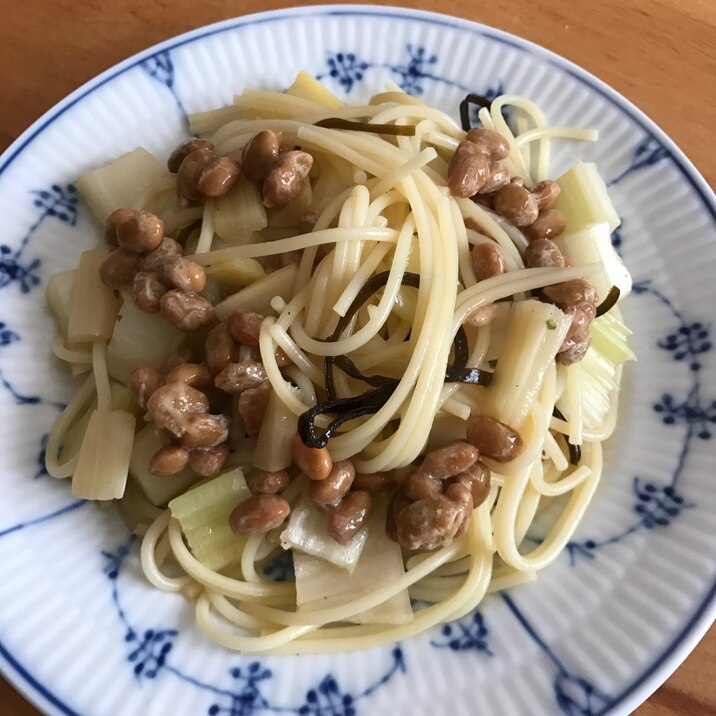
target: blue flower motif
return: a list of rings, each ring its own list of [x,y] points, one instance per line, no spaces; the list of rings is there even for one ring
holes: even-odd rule
[[[133,671],[139,681],[143,678],[154,679],[165,665],[166,659],[173,647],[172,639],[179,633],[172,629],[157,630],[147,629],[140,636],[130,627],[125,636],[125,641],[136,646],[127,657],[128,662],[134,663]]]
[[[559,673],[555,678],[554,685],[555,698],[564,716],[596,716],[603,713],[611,703],[611,699],[605,694],[597,689],[585,679],[564,671]]]
[[[419,95],[423,94],[424,90],[421,80],[428,78],[433,79],[433,76],[426,72],[426,68],[436,64],[438,60],[437,55],[428,53],[424,47],[408,44],[406,48],[408,55],[408,62],[404,65],[393,65],[389,66],[392,71],[400,76],[400,81],[398,83],[402,90],[409,94],[415,95]]]
[[[431,640],[431,645],[438,648],[448,648],[454,651],[477,651],[482,652],[489,656],[494,656],[488,641],[488,630],[483,617],[479,611],[475,611],[470,617],[444,625],[441,629],[441,635],[446,639],[442,641]]]
[[[20,336],[14,331],[8,328],[4,322],[0,322],[0,347],[7,346],[15,342],[20,340]]]
[[[181,114],[184,121],[188,127],[188,114],[175,88],[176,74],[174,62],[170,50],[165,50],[154,55],[142,61],[139,66],[148,76],[165,86],[171,94]]]
[[[619,182],[631,173],[646,167],[651,166],[669,157],[669,152],[653,135],[649,134],[636,146],[630,162],[626,168],[618,175],[609,182],[610,186]]]
[[[716,400],[701,406],[698,394],[692,391],[683,402],[679,402],[670,394],[663,394],[660,401],[653,406],[654,410],[661,416],[662,422],[666,425],[675,425],[681,423],[696,426],[697,430],[696,434],[701,440],[706,440],[712,437],[710,426],[716,423]]]
[[[118,579],[122,565],[129,553],[129,542],[121,545],[113,552],[102,550],[101,554],[105,561],[103,569],[104,574],[112,581],[116,581]]]
[[[346,93],[350,92],[355,83],[362,80],[365,72],[371,65],[357,57],[355,53],[347,53],[340,52],[329,55],[327,61],[328,71],[327,75],[337,80]],[[319,79],[326,75],[318,75]]]
[[[269,703],[262,695],[258,684],[262,681],[272,678],[272,673],[270,669],[264,668],[260,662],[256,661],[251,663],[243,669],[239,667],[233,667],[229,672],[232,679],[237,683],[234,691],[229,694],[229,700],[226,705],[215,703],[210,706],[208,710],[209,716],[216,716],[223,713],[229,716],[251,716],[255,711],[269,708]]]
[[[169,51],[164,51],[156,54],[141,62],[140,66],[149,76],[161,83],[172,89],[174,84],[174,64]]]
[[[648,529],[667,526],[671,521],[679,515],[682,510],[694,506],[686,503],[683,497],[679,495],[673,485],[660,486],[652,482],[642,480],[634,477],[633,488],[637,501],[634,507],[634,511],[640,518],[641,525]]]
[[[63,187],[59,185],[55,184],[48,190],[35,190],[31,192],[35,197],[33,205],[42,211],[43,217],[53,217],[72,226],[75,226],[78,218],[78,200],[76,188],[70,184]]]
[[[299,716],[356,716],[353,696],[342,691],[333,676],[329,674],[322,679],[317,687],[309,690],[306,695],[306,702],[298,710]]]
[[[665,339],[658,341],[659,347],[672,353],[675,360],[681,361],[687,358],[691,361],[689,365],[690,370],[697,371],[701,369],[701,364],[694,357],[711,350],[712,344],[709,339],[710,326],[700,322],[687,323],[682,323],[676,331],[667,335]]]

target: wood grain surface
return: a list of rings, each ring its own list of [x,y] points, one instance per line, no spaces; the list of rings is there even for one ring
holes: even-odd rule
[[[449,0],[391,0],[392,4],[453,14],[503,29],[540,44],[583,66],[616,89],[656,121],[681,147],[712,186],[716,180],[716,157],[713,126],[716,115],[716,0],[513,0],[503,3]],[[83,0],[2,0],[0,83],[3,100],[0,115],[0,151],[10,144],[28,125],[68,93],[120,60],[157,42],[208,23],[261,10],[286,7],[286,0]],[[635,713],[639,716],[707,716],[716,712],[716,633],[713,628],[684,663]],[[37,716],[38,712],[0,678],[0,715],[5,716]]]

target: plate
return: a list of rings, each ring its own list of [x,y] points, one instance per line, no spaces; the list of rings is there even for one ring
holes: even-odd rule
[[[240,18],[191,32],[141,53],[94,79],[46,114],[7,150],[0,165],[0,214],[5,219],[0,248],[0,412],[7,442],[0,456],[0,662],[8,678],[46,713],[93,716],[143,714],[252,716],[272,712],[315,716],[445,712],[511,714],[626,714],[653,691],[686,655],[714,618],[716,495],[712,481],[716,372],[709,319],[716,301],[713,277],[715,204],[713,195],[687,159],[655,125],[606,85],[556,55],[500,31],[449,17],[407,10],[337,6],[272,12]],[[476,613],[405,643],[359,653],[309,657],[245,657],[214,646],[198,632],[186,602],[148,587],[138,569],[137,546],[114,514],[71,499],[68,487],[44,474],[42,456],[47,433],[72,386],[49,355],[52,323],[43,311],[43,284],[53,272],[75,266],[80,251],[96,242],[96,228],[71,183],[82,172],[140,144],[163,157],[187,133],[186,114],[224,104],[242,87],[286,88],[298,68],[308,70],[349,101],[366,97],[389,81],[454,113],[465,92],[524,94],[538,103],[554,123],[596,127],[602,140],[594,146],[564,142],[555,156],[554,175],[578,158],[597,162],[624,222],[613,239],[635,278],[634,292],[624,305],[640,363],[628,371],[618,430],[607,451],[607,469],[594,504],[562,556],[536,582],[485,601]]]

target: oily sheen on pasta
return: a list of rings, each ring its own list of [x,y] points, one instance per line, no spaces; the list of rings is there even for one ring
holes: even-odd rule
[[[302,72],[286,93],[245,89],[231,106],[191,117],[192,131],[203,138],[186,140],[164,164],[140,148],[81,178],[77,186],[104,229],[104,247],[84,253],[77,267],[53,276],[47,288],[48,305],[58,322],[52,350],[82,383],[54,426],[47,445],[47,469],[56,478],[71,478],[75,496],[114,501],[141,543],[141,563],[147,578],[156,588],[181,594],[192,605],[198,626],[216,642],[241,652],[312,653],[364,648],[408,637],[472,611],[487,594],[533,580],[566,546],[602,479],[602,444],[614,430],[622,364],[633,358],[617,302],[630,292],[630,276],[611,247],[610,234],[620,222],[594,165],[578,164],[555,180],[548,173],[553,140],[596,140],[591,129],[551,126],[537,107],[523,97],[465,98],[462,128],[450,115],[390,86],[365,104],[345,104]],[[471,104],[480,104],[478,125],[468,126]]]

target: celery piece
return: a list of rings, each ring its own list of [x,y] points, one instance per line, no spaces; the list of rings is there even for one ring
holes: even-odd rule
[[[127,412],[114,410],[104,411],[95,410],[91,415],[80,449],[78,463],[72,479],[72,494],[76,497],[92,500],[108,500],[122,498],[125,489],[134,436],[135,417]]]
[[[333,109],[337,109],[344,106],[342,102],[325,87],[322,83],[306,72],[302,70],[297,73],[295,80],[286,92],[289,95],[308,100],[320,105]]]
[[[290,299],[293,292],[297,268],[296,264],[291,264],[269,274],[225,299],[215,307],[217,317],[221,320],[226,320],[231,313],[238,310],[248,310],[263,314],[273,314],[270,301],[276,296],[280,296],[286,300]]]
[[[240,555],[246,537],[234,535],[229,526],[229,515],[238,504],[248,498],[250,494],[241,469],[237,468],[217,477],[173,499],[168,505],[172,514],[180,523],[190,549],[196,558],[209,568],[217,570],[236,560]]]
[[[319,558],[295,550],[293,556],[296,579],[297,611],[336,607],[374,592],[378,575],[382,583],[389,584],[403,576],[405,571],[400,545],[387,537],[384,529],[386,513],[385,502],[374,513],[369,521],[368,534],[364,547],[354,571],[350,575],[346,570]],[[356,623],[393,624],[410,623],[414,617],[407,588],[383,603],[352,617],[348,621]]]
[[[163,179],[171,176],[166,168],[151,154],[146,149],[139,147],[122,155],[113,161],[89,172],[76,181],[76,186],[99,222],[104,223],[109,215],[115,210],[122,207],[141,208],[148,191]]]
[[[235,259],[212,265],[205,268],[207,278],[215,281],[225,292],[232,293],[265,277],[266,272],[258,261],[250,259]]]
[[[281,534],[281,543],[284,549],[294,549],[324,560],[351,573],[356,566],[367,539],[369,531],[368,527],[361,529],[347,545],[341,545],[327,534],[327,514],[318,507],[315,502],[304,496],[298,504],[292,511],[287,527]]]
[[[122,300],[115,291],[102,283],[99,272],[102,264],[107,257],[107,252],[99,250],[91,250],[82,253],[73,284],[72,295],[67,331],[67,340],[69,344],[101,340],[108,341],[112,334],[113,329]]]
[[[629,346],[627,340],[631,332],[622,322],[609,312],[591,321],[590,332],[592,336],[592,346],[601,352],[605,358],[615,365],[619,365],[626,361],[636,359],[635,354]]]
[[[613,398],[613,392],[617,385],[617,372],[615,366],[600,353],[593,345],[580,363],[570,366],[570,370],[577,367],[579,371],[580,388],[579,392],[580,412],[582,416],[582,426],[588,430],[600,430],[609,411]]]
[[[117,381],[110,380],[111,404],[112,410],[121,410],[132,414],[139,418],[143,416],[145,411],[140,407],[134,398],[126,387]]]
[[[189,120],[191,133],[195,135],[201,135],[216,131],[230,122],[240,119],[246,118],[246,114],[233,105],[229,106],[189,115]]]
[[[298,416],[288,409],[278,396],[276,392],[272,390],[270,394],[266,410],[258,436],[252,464],[257,468],[271,472],[282,470],[290,466],[292,462],[291,449],[291,443],[298,430]]]
[[[492,382],[485,390],[484,395],[492,409],[488,413],[518,430],[529,412],[540,390],[546,369],[552,364],[571,322],[571,317],[566,315],[556,306],[531,299],[519,302],[512,307],[502,353],[497,363]]]
[[[150,502],[159,507],[165,506],[169,500],[180,494],[196,483],[199,478],[193,471],[186,469],[176,474],[159,476],[152,474],[149,470],[150,461],[154,454],[169,442],[158,436],[155,425],[149,424],[138,433],[135,438],[129,465],[129,471],[132,477],[139,485]]]
[[[107,351],[107,362],[110,375],[121,383],[127,384],[131,373],[139,364],[147,364],[159,369],[170,352],[179,347],[185,338],[183,332],[169,323],[160,313],[147,313],[137,308],[132,300],[125,300],[120,311]]]
[[[252,234],[265,228],[268,224],[267,214],[262,202],[260,189],[257,183],[243,177],[234,189],[216,200],[214,216],[214,230],[228,245],[237,245],[250,243]]]
[[[49,279],[45,291],[45,298],[48,309],[54,317],[56,321],[58,329],[63,338],[66,339],[72,300],[72,293],[76,269],[55,273]]]
[[[620,292],[620,300],[630,293],[632,286],[631,275],[619,256],[613,248],[609,226],[606,222],[584,226],[580,230],[562,234],[556,238],[555,242],[565,256],[575,265],[583,265],[598,262],[602,262],[603,268],[601,273],[590,277],[589,281],[594,285],[600,301],[605,299],[612,286],[616,286]]]
[[[566,220],[566,229],[570,232],[578,231],[588,225],[603,222],[608,222],[610,233],[620,225],[620,219],[609,197],[605,182],[601,177],[595,164],[591,163],[578,163],[557,180],[561,191],[554,208],[563,212]]]

